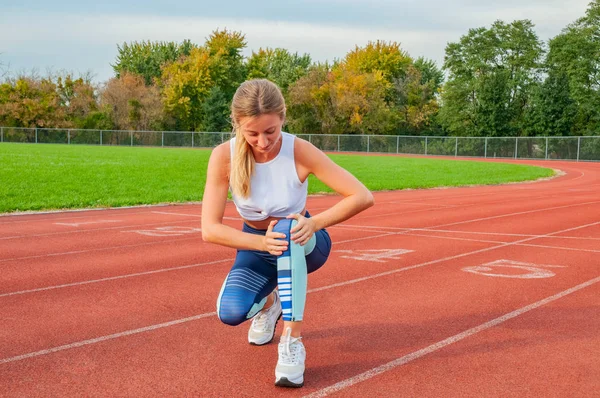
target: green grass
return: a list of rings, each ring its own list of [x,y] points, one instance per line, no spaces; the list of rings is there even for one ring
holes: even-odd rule
[[[0,148],[0,212],[77,208],[114,207],[146,204],[200,201],[204,190],[205,176],[210,150],[52,145],[48,144],[19,144],[1,143]],[[386,156],[330,155],[333,160],[351,172],[372,190],[384,190],[501,183],[530,180],[553,175],[553,170],[543,168],[519,165],[435,159],[422,159]],[[309,187],[309,193],[331,192],[326,186],[311,176]]]

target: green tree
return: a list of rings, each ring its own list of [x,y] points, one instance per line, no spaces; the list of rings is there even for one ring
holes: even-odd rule
[[[420,73],[421,77],[420,84],[429,86],[432,94],[436,94],[440,88],[444,80],[444,75],[442,70],[436,65],[435,61],[426,59],[424,57],[420,57],[414,62],[414,66]]]
[[[516,135],[522,133],[526,124],[524,116],[531,98],[532,90],[539,78],[542,57],[544,53],[543,45],[534,30],[532,22],[528,20],[520,20],[508,24],[501,21],[495,21],[489,29],[483,27],[472,29],[457,42],[447,44],[444,67],[449,73],[448,79],[442,91],[442,107],[438,118],[446,129],[455,135],[481,135],[487,132]],[[500,104],[488,103],[491,101],[504,101]],[[500,126],[501,122],[507,126]]]
[[[163,99],[168,115],[174,122],[174,128],[178,130],[198,131],[206,129],[228,131],[230,126],[224,104],[229,104],[236,89],[245,78],[246,71],[243,59],[242,51],[246,44],[243,33],[223,30],[213,32],[208,39],[205,46],[192,49],[189,56],[182,58],[163,67],[163,71],[159,84],[161,88]]]
[[[281,48],[272,49],[270,48],[264,49],[260,48],[257,52],[253,52],[247,63],[248,73],[248,78],[265,78],[274,82],[281,88],[284,95],[287,94],[289,86],[306,74],[311,64],[311,59],[309,55],[305,54],[301,56],[296,53],[292,54],[288,50]]]
[[[201,47],[192,50],[189,56],[164,67],[160,82],[163,100],[168,116],[175,121],[173,126],[176,130],[193,131],[200,130],[204,122],[205,115],[203,105],[211,90],[215,85],[211,68],[213,60],[207,48]]]
[[[576,103],[571,96],[571,91],[567,74],[562,71],[551,70],[545,80],[536,89],[533,96],[532,105],[528,112],[527,119],[529,122],[527,135],[554,136],[567,136],[574,133],[575,124],[575,120],[577,113],[577,107]]]
[[[241,32],[233,31],[229,31],[225,29],[213,31],[207,40],[204,46],[207,49],[210,60],[210,70],[211,78],[215,86],[219,86],[227,98],[231,99],[238,86],[245,80],[247,73],[242,52],[246,46],[245,36]]]
[[[331,66],[325,62],[325,64],[317,63],[309,68],[308,72],[289,87],[287,103],[287,125],[291,132],[299,134],[316,134],[331,131],[335,123],[335,116],[328,82],[330,78]]]
[[[111,65],[117,77],[126,72],[140,75],[144,78],[145,84],[149,85],[153,84],[154,79],[161,76],[161,67],[165,64],[176,60],[183,56],[189,55],[192,49],[198,46],[185,39],[182,43],[170,42],[152,42],[148,41],[125,43],[121,46],[117,44],[118,54],[115,64]]]
[[[207,97],[202,104],[202,112],[204,115],[203,122],[200,128],[202,131],[211,132],[222,132],[231,130],[230,111],[230,100],[223,90],[219,86],[215,86],[210,89]]]
[[[568,26],[557,36],[550,41],[547,62],[547,66],[550,72],[556,76],[567,75],[570,96],[575,102],[577,109],[573,122],[572,132],[576,134],[597,134],[600,127],[600,39],[600,0],[595,0],[589,4],[586,15]]]

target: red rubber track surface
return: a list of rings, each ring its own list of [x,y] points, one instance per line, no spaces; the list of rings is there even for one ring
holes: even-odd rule
[[[562,176],[543,181],[507,185],[375,193],[376,206],[329,230],[335,246],[325,267],[310,276],[303,337],[307,352],[305,388],[292,390],[273,386],[277,351],[276,343],[256,348],[245,341],[249,322],[234,328],[220,323],[215,313],[215,302],[236,251],[202,242],[200,220],[201,204],[0,216],[0,397],[85,396],[174,396],[249,397],[281,396],[414,397],[598,397],[600,387],[600,163],[518,161],[562,170]],[[337,196],[311,196],[307,207],[314,215],[339,200]],[[232,203],[227,204],[226,223],[238,228],[242,225]]]

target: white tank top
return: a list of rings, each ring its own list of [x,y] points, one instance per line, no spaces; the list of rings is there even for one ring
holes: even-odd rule
[[[265,163],[255,163],[255,171],[251,178],[250,187],[250,196],[246,198],[240,198],[232,193],[232,197],[238,212],[245,219],[251,221],[259,221],[271,217],[285,217],[290,214],[302,212],[306,203],[308,183],[308,178],[302,183],[299,178],[295,167],[294,150],[294,144],[295,136],[282,131],[282,144],[278,155],[273,159]],[[231,161],[233,162],[235,143],[235,137],[230,140]]]

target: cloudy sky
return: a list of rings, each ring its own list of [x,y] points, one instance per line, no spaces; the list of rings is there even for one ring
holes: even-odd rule
[[[224,28],[244,32],[248,45],[245,56],[261,47],[282,47],[294,52],[310,54],[313,60],[324,61],[343,57],[356,45],[363,46],[370,41],[381,40],[401,42],[401,47],[414,57],[423,56],[435,60],[441,67],[447,42],[455,42],[471,28],[486,26],[499,19],[508,22],[518,19],[532,19],[540,39],[546,40],[556,35],[568,24],[584,15],[589,0],[505,0],[501,2],[489,0],[328,0],[262,1],[230,0],[226,1],[148,0],[141,2],[109,0],[98,2],[86,2],[79,0],[1,0],[0,5],[0,64],[14,74],[36,70],[43,76],[49,71],[71,71],[76,74],[92,72],[96,81],[105,81],[114,74],[111,65],[117,56],[117,44],[134,41],[180,41],[187,39],[202,45],[212,30]]]

